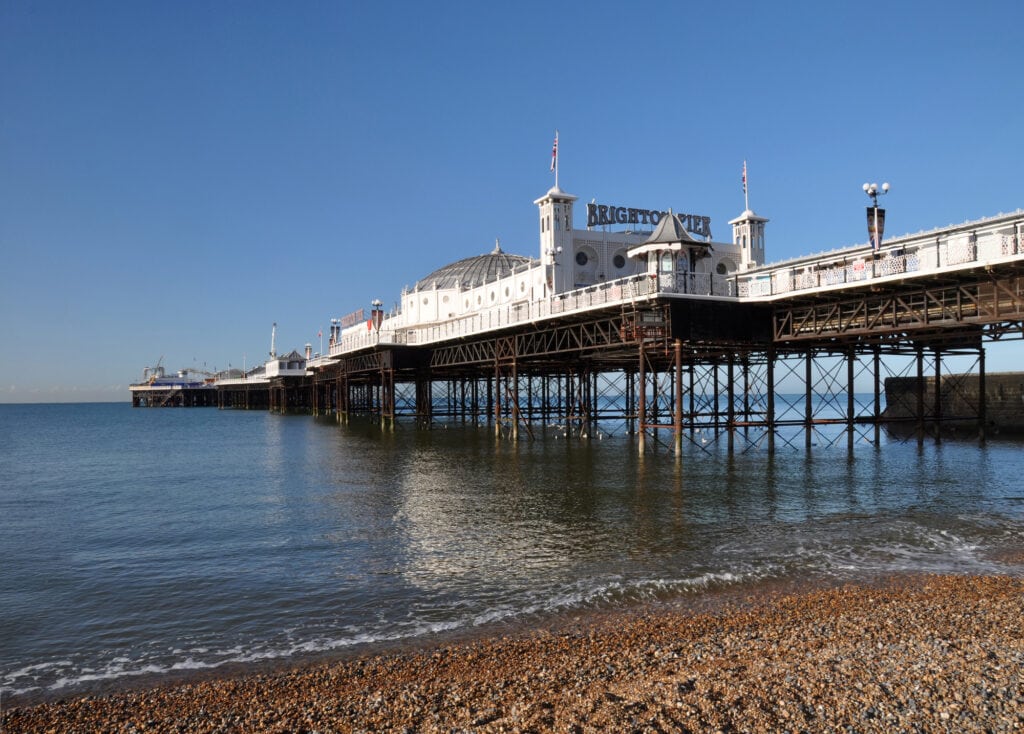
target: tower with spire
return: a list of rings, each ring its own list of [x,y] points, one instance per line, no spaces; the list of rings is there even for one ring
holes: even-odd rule
[[[539,208],[540,240],[540,258],[546,269],[546,286],[548,294],[563,292],[573,287],[572,265],[573,249],[573,203],[578,197],[563,192],[558,185],[558,131],[556,130],[552,151],[551,170],[555,175],[555,185],[543,196],[534,202]]]
[[[738,246],[740,250],[740,270],[746,270],[763,265],[765,261],[765,244],[764,237],[765,225],[770,220],[756,215],[749,205],[749,201],[746,160],[744,161],[742,182],[745,202],[745,209],[741,215],[728,223],[732,226],[733,236],[733,244]]]

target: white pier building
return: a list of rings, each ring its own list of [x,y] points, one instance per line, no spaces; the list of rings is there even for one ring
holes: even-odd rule
[[[840,290],[878,282],[957,271],[1024,259],[1024,211],[885,240],[877,250],[867,244],[765,265],[767,219],[747,209],[730,222],[731,242],[712,240],[710,219],[702,216],[588,203],[586,228],[576,227],[574,206],[578,198],[555,186],[534,202],[538,205],[539,249],[536,257],[507,253],[498,242],[490,253],[466,258],[437,269],[402,292],[399,308],[386,312],[377,306],[369,319],[334,319],[327,353],[309,360],[310,368],[330,363],[332,359],[380,344],[422,345],[471,336],[525,322],[535,322],[572,312],[644,299],[675,298],[752,303]]]

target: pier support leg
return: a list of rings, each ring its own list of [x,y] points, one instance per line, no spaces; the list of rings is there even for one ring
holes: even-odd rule
[[[979,443],[984,444],[987,437],[987,411],[985,350],[982,345],[979,349],[979,355],[978,359],[979,367],[978,394],[978,433]]]
[[[639,348],[638,387],[637,399],[638,401],[638,450],[641,455],[645,453],[646,421],[646,357],[642,341]]]
[[[513,441],[518,441],[519,433],[519,388],[518,379],[517,362],[513,356],[511,367],[511,375],[508,399],[510,403],[511,435]]]
[[[492,420],[495,415],[495,409],[494,398],[497,380],[496,378],[498,367],[496,363],[495,368],[495,374],[487,376],[487,400],[485,413],[488,421]],[[500,431],[500,427],[496,430]]]
[[[751,387],[750,372],[750,361],[749,354],[745,354],[742,359],[741,363],[743,374],[743,404],[744,436],[745,441],[749,439],[749,425],[751,421],[750,391]]]
[[[923,347],[919,346],[916,351],[916,405],[917,427],[917,438],[919,443],[923,443],[924,435],[925,410],[924,385],[924,360]]]
[[[428,426],[432,423],[433,407],[432,381],[428,371],[427,373],[418,375],[415,383],[416,399],[416,410],[417,422],[421,425]]]
[[[395,429],[395,392],[394,371],[390,368],[383,368],[381,372],[381,394],[380,398],[381,418],[381,425],[382,429],[392,431]]]
[[[343,377],[339,375],[337,386],[337,402],[336,409],[339,422],[347,424],[349,417],[350,391],[347,375]]]
[[[766,399],[767,403],[766,408],[767,415],[766,416],[768,447],[768,451],[770,455],[774,454],[775,448],[776,417],[775,410],[775,367],[776,355],[774,349],[767,350],[766,381]]]
[[[719,381],[719,364],[715,361],[711,364],[712,376],[712,395],[711,418],[713,422],[714,430],[713,437],[717,440],[721,426],[720,390]]]
[[[874,446],[880,446],[882,414],[881,409],[881,351],[880,346],[876,345],[873,348],[873,364],[874,418]]]
[[[940,348],[936,347],[934,350],[934,360],[935,374],[933,418],[934,420],[934,437],[937,442],[941,441],[942,419],[942,394],[943,396],[941,365],[942,365]]]
[[[634,435],[636,432],[636,402],[635,373],[631,370],[624,371],[625,391],[625,402],[626,430],[628,435]]]
[[[813,440],[813,394],[812,383],[813,357],[809,348],[805,356],[805,448],[809,450],[812,446]]]
[[[855,375],[855,366],[857,358],[855,347],[851,345],[848,351],[847,360],[847,442],[849,451],[853,450],[855,443],[856,425],[855,414],[856,410],[855,401],[854,381]]]
[[[682,454],[683,408],[682,373],[683,369],[682,360],[682,343],[680,339],[676,339],[674,343],[674,357],[675,361],[674,384],[674,447],[676,456],[680,458]]]
[[[726,412],[727,434],[727,448],[730,454],[734,451],[735,433],[735,390],[734,386],[735,380],[735,364],[734,355],[730,354],[727,363],[727,401]]]
[[[501,416],[502,402],[500,394],[501,386],[500,363],[496,360],[495,362],[493,392],[493,406],[494,428],[495,438],[500,438],[501,434]]]

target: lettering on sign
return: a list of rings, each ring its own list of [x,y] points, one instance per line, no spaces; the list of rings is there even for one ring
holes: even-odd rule
[[[360,309],[345,316],[341,317],[340,322],[341,328],[347,328],[355,324],[362,322],[365,318],[364,309],[360,308]]]
[[[621,224],[631,224],[646,225],[654,227],[667,212],[654,210],[631,208],[602,204],[588,203],[587,208],[587,227],[602,226]],[[682,222],[684,227],[689,233],[711,239],[711,222],[710,217],[691,214],[676,214]]]

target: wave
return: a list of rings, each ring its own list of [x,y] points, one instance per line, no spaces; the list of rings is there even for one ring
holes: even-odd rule
[[[227,665],[310,658],[337,651],[406,642],[504,624],[528,624],[572,612],[613,608],[781,581],[861,581],[901,573],[988,574],[1023,574],[1024,566],[1001,562],[992,550],[1019,541],[1019,522],[991,516],[916,517],[910,512],[906,516],[848,515],[810,523],[771,523],[707,543],[699,558],[688,556],[659,557],[642,568],[626,564],[572,580],[469,595],[436,596],[411,607],[390,607],[366,623],[350,624],[339,618],[302,619],[297,625],[254,632],[245,640],[178,639],[168,646],[155,640],[128,650],[110,650],[61,656],[55,660],[35,663],[0,674],[0,689],[5,697],[46,693],[66,695],[96,683],[211,670]]]

